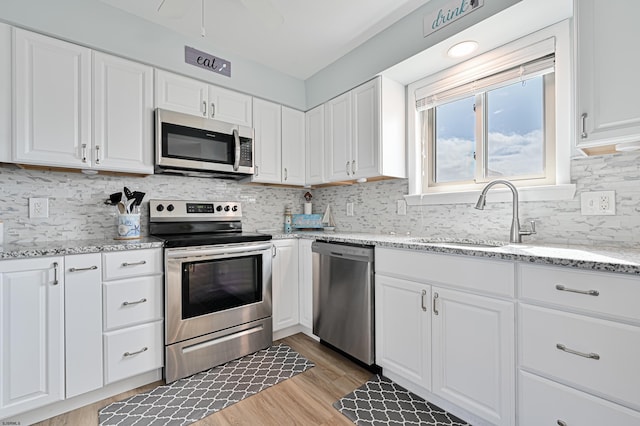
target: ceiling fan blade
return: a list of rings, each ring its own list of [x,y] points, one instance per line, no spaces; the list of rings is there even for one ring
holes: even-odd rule
[[[270,0],[240,0],[247,10],[255,16],[269,29],[274,29],[281,25],[284,21],[284,16],[278,11]]]
[[[177,19],[182,18],[185,14],[190,4],[190,2],[186,0],[161,0],[157,9],[158,13],[163,16],[168,18]]]

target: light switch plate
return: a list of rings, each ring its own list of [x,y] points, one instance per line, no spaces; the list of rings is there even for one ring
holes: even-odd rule
[[[48,198],[29,198],[29,218],[48,218]]]
[[[397,214],[400,215],[406,215],[407,211],[407,205],[405,200],[397,200]]]
[[[615,191],[595,191],[593,192],[583,192],[581,195],[581,215],[615,215]]]
[[[352,202],[348,202],[346,206],[346,215],[349,216],[353,216],[354,214],[354,203]]]

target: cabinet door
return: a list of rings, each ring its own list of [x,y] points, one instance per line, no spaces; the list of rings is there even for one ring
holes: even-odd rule
[[[153,141],[152,137],[153,99],[153,69],[148,66],[94,51],[93,62],[93,148],[94,168],[116,171],[153,174]]]
[[[513,425],[515,420],[515,409],[514,308],[513,303],[451,290],[432,287],[433,312],[432,319],[433,392],[451,402],[458,405],[496,425]]]
[[[616,0],[604,2],[596,0],[582,0],[574,3],[577,28],[577,65],[576,70],[578,82],[577,91],[577,126],[576,135],[578,147],[582,147],[640,140],[640,104],[637,99],[637,90],[632,90],[629,82],[637,81],[637,71],[640,67],[640,56],[630,52],[637,52],[637,41],[640,37],[640,28],[637,23],[637,17],[640,13],[640,2],[631,2],[624,0]]]
[[[324,135],[325,127],[325,122],[324,105],[321,105],[305,113],[306,153],[306,164],[305,173],[306,177],[305,182],[308,185],[320,184],[325,183],[325,177],[324,173],[325,165],[325,139]]]
[[[313,314],[313,285],[312,246],[313,240],[301,239],[297,241],[299,248],[298,252],[299,280],[299,284],[298,288],[299,294],[299,321],[301,325],[310,329],[312,328]]]
[[[296,240],[282,240],[274,242],[276,254],[273,259],[272,274],[273,322],[273,332],[298,324],[298,249]]]
[[[6,260],[0,261],[0,377],[2,382],[0,390],[0,418],[5,418],[64,399],[64,336],[63,332],[64,316],[64,292],[63,257],[46,257],[34,259]]]
[[[12,138],[12,110],[11,99],[12,81],[11,68],[12,64],[11,49],[11,26],[0,22],[0,162],[12,162],[12,156],[11,144]]]
[[[258,99],[254,99],[253,106],[254,110],[253,114],[254,118],[255,173],[253,179],[254,182],[268,183],[281,183],[281,105]]]
[[[91,101],[90,85],[91,71],[91,51],[83,47],[19,29],[14,29],[14,83],[15,87],[14,108],[15,141],[13,154],[15,162],[63,167],[91,167],[90,149]]]
[[[378,78],[357,87],[352,91],[353,111],[353,154],[351,166],[352,170],[352,178],[366,178],[380,175],[379,166],[379,150],[381,129],[380,118],[380,79]]]
[[[253,125],[252,116],[252,97],[241,93],[215,86],[209,86],[209,93],[208,97],[209,103],[209,117],[227,122],[249,127]]]
[[[430,286],[405,280],[401,280],[376,274],[375,281],[376,349],[376,364],[419,385],[427,389],[431,389],[431,355],[430,351],[431,329]]]
[[[208,99],[208,85],[204,82],[156,69],[156,107],[188,114],[207,117],[209,112]]]
[[[66,399],[102,387],[103,368],[102,351],[102,294],[101,271],[101,254],[97,253],[65,256],[65,359]]]
[[[305,185],[305,116],[303,112],[282,106],[282,183],[293,185]]]
[[[353,159],[352,151],[351,100],[351,91],[328,101],[325,105],[325,164],[326,170],[325,175],[328,181],[335,181],[351,179],[351,163]]]

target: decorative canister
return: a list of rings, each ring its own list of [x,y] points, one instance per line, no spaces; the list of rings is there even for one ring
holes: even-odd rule
[[[284,221],[284,232],[288,234],[292,232],[292,215],[291,208],[287,207],[285,208]]]
[[[135,239],[140,238],[140,214],[117,214],[117,239]]]

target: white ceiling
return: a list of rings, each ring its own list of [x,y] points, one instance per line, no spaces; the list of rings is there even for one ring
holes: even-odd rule
[[[205,38],[211,47],[209,53],[222,56],[230,53],[262,64],[294,77],[305,80],[351,50],[430,0],[204,0],[204,18]],[[167,0],[159,13],[158,8],[163,0],[101,0],[106,3],[190,37],[201,37],[202,17],[202,0]],[[171,10],[177,8],[182,16],[166,16]]]

